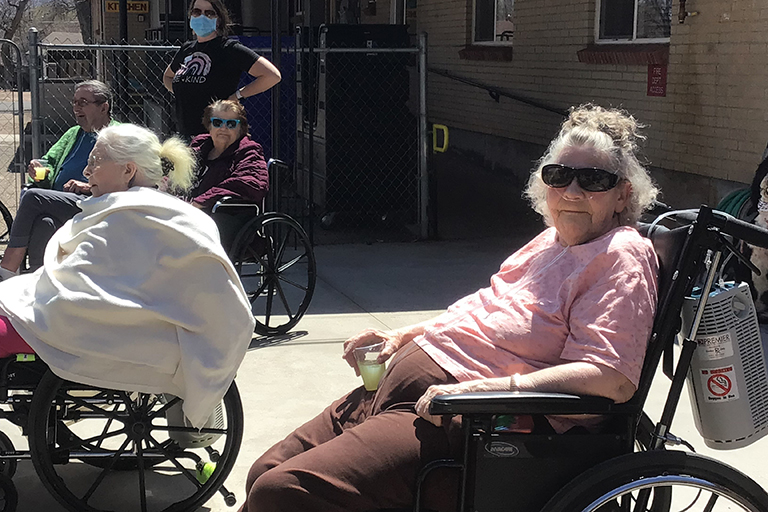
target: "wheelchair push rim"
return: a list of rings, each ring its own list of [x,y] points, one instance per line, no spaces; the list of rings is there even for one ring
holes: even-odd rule
[[[255,332],[262,335],[277,335],[286,333],[298,323],[308,308],[314,292],[316,281],[316,264],[313,251],[306,232],[294,219],[279,213],[268,213],[250,221],[241,229],[233,246],[231,258],[251,303],[255,321]]]
[[[737,470],[714,459],[693,453],[670,450],[659,450],[625,455],[605,462],[589,470],[573,480],[557,493],[544,508],[542,512],[612,512],[616,511],[637,512],[722,512],[726,511],[757,512],[768,512],[768,495],[756,482]]]
[[[198,432],[190,427],[170,423],[166,418],[172,408],[181,405],[176,397],[99,389],[64,381],[49,371],[41,381],[35,393],[31,407],[29,444],[34,467],[45,487],[67,510],[79,512],[116,511],[166,512],[195,510],[219,490],[232,469],[242,441],[243,417],[239,394],[233,381],[222,402],[222,422],[204,430],[207,434],[218,435],[211,446],[184,446],[170,437],[177,432]]]

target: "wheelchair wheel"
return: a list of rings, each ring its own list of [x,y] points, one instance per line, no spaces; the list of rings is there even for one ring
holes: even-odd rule
[[[174,397],[100,389],[64,381],[49,371],[42,379],[35,392],[31,407],[29,444],[34,467],[43,484],[60,503],[72,512],[120,511],[163,512],[181,512],[195,510],[219,490],[225,495],[222,485],[233,468],[242,440],[243,416],[239,394],[234,382],[224,397],[215,422],[200,432],[181,421],[171,421],[171,411],[180,407],[180,400]],[[204,437],[208,442],[195,441]]]
[[[10,233],[13,221],[13,216],[5,205],[0,201],[0,246],[5,247],[9,243]]]
[[[252,310],[256,321],[255,332],[262,335],[284,334],[296,325],[308,308],[314,291],[316,279],[316,264],[309,238],[301,226],[294,219],[279,213],[267,213],[248,222],[240,231],[233,245],[231,257],[252,305]]]
[[[668,450],[628,454],[605,462],[580,475],[557,493],[541,512],[596,512],[631,511],[636,512],[701,511],[712,512],[725,511],[768,512],[768,494],[754,481],[739,471],[716,460],[690,452]]]
[[[17,460],[13,458],[4,458],[0,460],[0,476],[11,478],[15,475],[17,468]],[[15,449],[11,440],[4,432],[0,432],[0,452],[13,452]]]
[[[0,475],[0,512],[15,512],[18,504],[18,492],[11,478],[5,475]]]

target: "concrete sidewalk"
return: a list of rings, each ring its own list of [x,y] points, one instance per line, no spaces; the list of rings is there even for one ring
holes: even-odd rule
[[[293,332],[282,339],[255,338],[237,377],[245,414],[245,433],[239,459],[226,485],[237,495],[239,507],[244,497],[244,482],[250,464],[275,442],[280,440],[294,428],[317,414],[334,399],[360,384],[360,380],[341,358],[341,345],[346,338],[367,327],[394,328],[431,318],[455,300],[484,286],[506,256],[529,239],[487,239],[469,242],[426,242],[407,244],[388,244],[321,246],[316,249],[319,276],[317,289],[308,313]],[[698,451],[709,454],[742,470],[764,486],[768,486],[768,468],[762,463],[768,456],[768,441],[762,440],[745,449],[728,452],[716,452],[705,448],[693,425],[690,407],[684,394],[672,432],[691,442]],[[63,510],[48,496],[28,462],[21,462],[15,481],[20,493],[19,512],[56,511]],[[665,379],[658,378],[658,386],[652,392],[648,409],[654,418],[658,416],[665,397]],[[203,509],[217,512],[229,510],[218,494]],[[14,443],[25,448],[24,438],[13,436]],[[10,435],[15,427],[2,426]]]

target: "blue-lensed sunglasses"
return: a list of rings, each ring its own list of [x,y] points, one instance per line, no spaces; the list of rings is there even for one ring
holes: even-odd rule
[[[229,129],[232,130],[236,129],[240,123],[240,119],[223,119],[216,117],[211,117],[210,122],[213,127],[218,128],[225,126]]]

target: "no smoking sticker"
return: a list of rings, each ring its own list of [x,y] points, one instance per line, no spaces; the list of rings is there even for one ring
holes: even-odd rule
[[[733,365],[721,368],[705,369],[700,370],[703,387],[703,392],[704,396],[708,402],[724,402],[738,399],[739,395]]]

